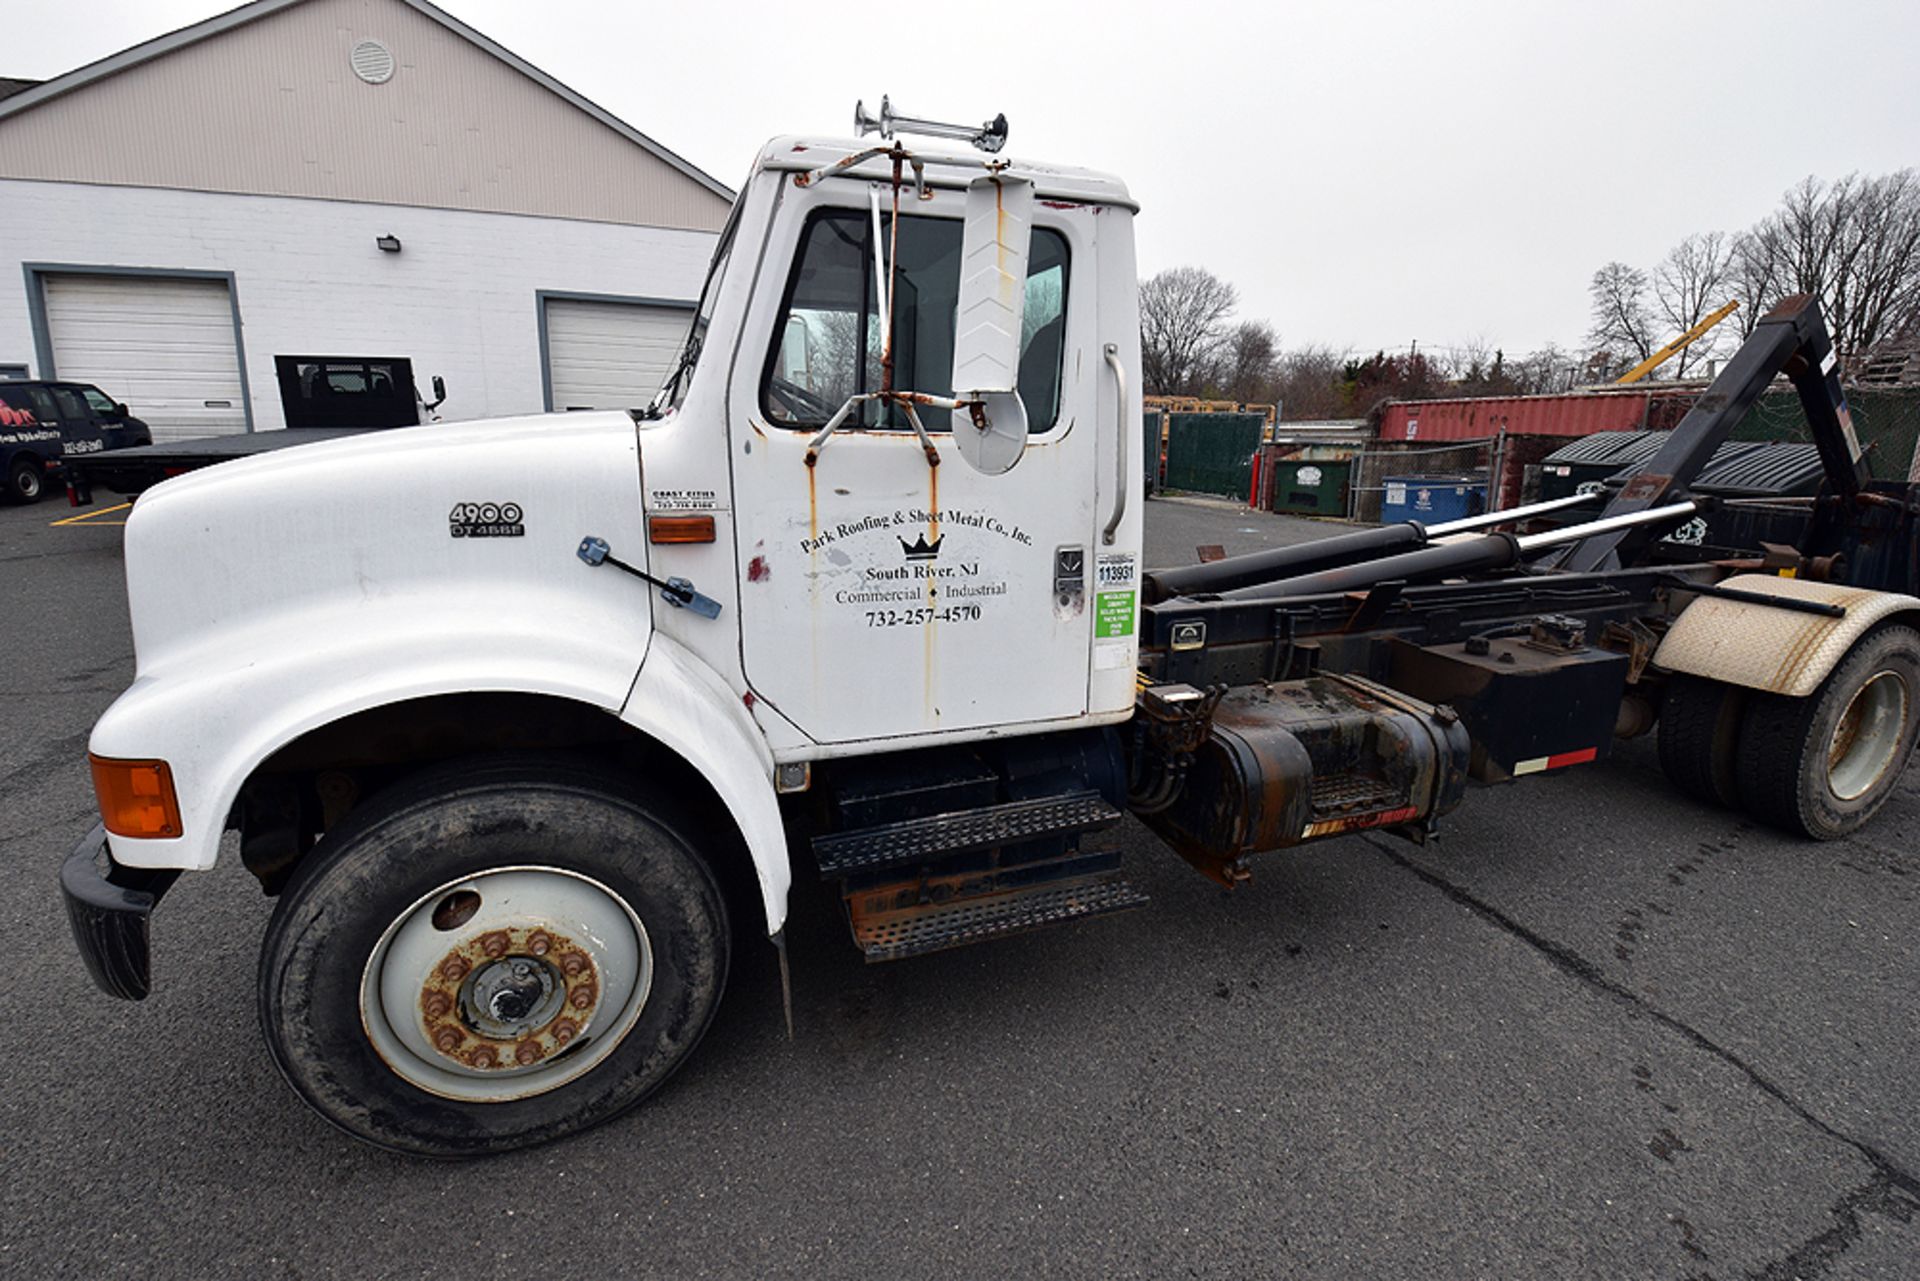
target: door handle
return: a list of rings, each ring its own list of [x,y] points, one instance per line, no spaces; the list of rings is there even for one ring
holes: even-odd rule
[[[1118,355],[1117,344],[1107,343],[1104,349],[1105,362],[1113,374],[1116,387],[1116,484],[1113,510],[1103,530],[1103,545],[1114,544],[1117,530],[1124,517],[1127,507],[1129,487],[1128,478],[1128,445],[1129,427],[1126,414],[1127,401],[1126,376]]]

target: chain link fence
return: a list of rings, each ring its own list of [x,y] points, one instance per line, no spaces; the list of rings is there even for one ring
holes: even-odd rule
[[[1854,427],[1876,479],[1905,480],[1912,478],[1917,446],[1920,441],[1920,386],[1881,389],[1850,388],[1846,396]],[[1800,401],[1795,393],[1771,392],[1764,396],[1733,431],[1734,440],[1812,442]]]
[[[1387,477],[1453,477],[1477,474],[1483,480],[1491,466],[1496,438],[1453,442],[1443,445],[1398,445],[1378,443],[1353,458],[1352,482],[1349,493],[1348,519],[1363,522],[1380,522]]]

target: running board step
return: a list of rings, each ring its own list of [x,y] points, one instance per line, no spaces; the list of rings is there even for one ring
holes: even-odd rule
[[[1141,907],[1150,902],[1149,896],[1116,873],[1098,878],[924,905],[862,913],[858,899],[849,903],[853,935],[869,962],[889,961],[975,943],[1034,929]]]
[[[1104,801],[1096,791],[1030,799],[904,821],[815,838],[812,845],[822,878],[835,878],[890,867],[910,865],[945,856],[1067,834],[1101,830],[1119,821],[1123,812]]]

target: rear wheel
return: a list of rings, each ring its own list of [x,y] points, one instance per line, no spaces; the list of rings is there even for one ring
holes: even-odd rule
[[[623,794],[621,780],[571,766],[521,760],[434,774],[356,811],[307,858],[286,889],[262,947],[259,1006],[266,1036],[282,1074],[309,1103],[339,1127],[380,1146],[435,1157],[476,1156],[540,1143],[610,1119],[643,1099],[675,1070],[700,1040],[720,999],[729,955],[729,925],[713,876],[657,803]]]
[[[22,459],[15,462],[9,470],[7,480],[7,496],[13,501],[24,504],[36,503],[43,494],[44,486],[43,474],[39,465],[31,460]]]
[[[1756,693],[1750,699],[1743,728],[1738,773],[1743,805],[1755,816],[1772,825],[1824,841],[1846,835],[1864,824],[1889,797],[1914,749],[1920,721],[1920,633],[1906,626],[1893,625],[1874,630],[1858,641],[1814,693],[1802,699]]]
[[[1740,804],[1736,765],[1747,692],[1742,688],[1698,677],[1675,674],[1667,680],[1658,721],[1657,742],[1662,770],[1677,789],[1698,799],[1727,806]]]

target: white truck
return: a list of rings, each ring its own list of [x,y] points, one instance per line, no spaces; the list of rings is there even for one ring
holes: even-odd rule
[[[1833,508],[1809,510],[1808,547],[1771,565],[1655,565],[1636,541],[1693,515],[1685,453],[1724,435],[1744,387],[1675,439],[1657,482],[1630,481],[1599,520],[1532,537],[1410,525],[1153,577],[1142,569],[1134,205],[1121,181],[1094,172],[998,159],[1004,118],[975,130],[883,114],[879,145],[781,137],[762,149],[721,238],[679,366],[651,408],[421,427],[275,453],[180,476],[141,497],[124,538],[138,677],[94,727],[89,752],[103,819],[62,865],[63,890],[83,959],[110,994],[148,994],[150,913],[180,872],[211,868],[227,831],[276,906],[261,949],[259,1015],[276,1063],[307,1103],[360,1139],[425,1156],[476,1156],[567,1135],[637,1104],[690,1055],[721,1000],[734,933],[781,940],[795,870],[840,881],[855,943],[877,961],[1141,905],[1113,853],[1086,838],[1134,811],[1207,874],[1237,885],[1251,854],[1368,827],[1423,840],[1474,780],[1493,782],[1591,759],[1663,714],[1662,754],[1683,786],[1817,836],[1850,829],[1877,808],[1913,748],[1920,600],[1840,579],[1862,517],[1911,523],[1911,496],[1874,494],[1854,445],[1835,444]],[[1766,323],[1726,376],[1757,385],[1826,342],[1817,307]],[[1790,674],[1716,640],[1731,617],[1764,619],[1768,644],[1802,656]],[[1724,764],[1743,733],[1786,744],[1761,773]],[[967,137],[986,154],[909,151],[895,133]],[[1862,558],[1872,576],[1905,584],[1912,567]],[[1839,382],[1800,370],[1833,414]]]

